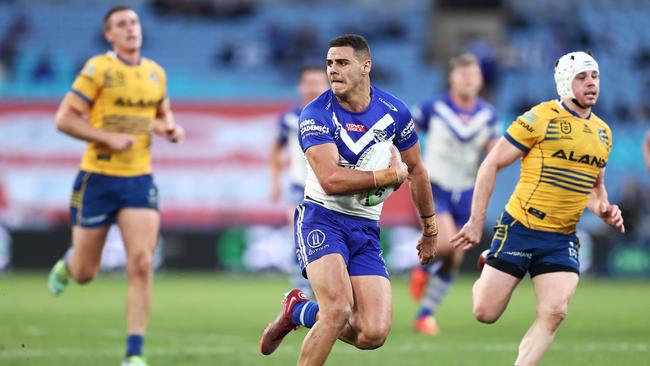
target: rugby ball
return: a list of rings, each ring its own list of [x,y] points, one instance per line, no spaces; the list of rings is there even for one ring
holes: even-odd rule
[[[392,141],[384,141],[375,144],[368,148],[361,156],[358,160],[355,169],[366,171],[370,171],[384,169],[390,167]],[[359,203],[364,206],[375,206],[385,201],[394,191],[394,186],[386,186],[384,187],[379,187],[363,193],[357,194],[356,198]],[[397,157],[401,161],[400,155],[398,150]]]
[[[486,249],[480,254],[477,260],[477,268],[479,272],[481,272],[487,261],[487,257],[489,252],[489,249]]]

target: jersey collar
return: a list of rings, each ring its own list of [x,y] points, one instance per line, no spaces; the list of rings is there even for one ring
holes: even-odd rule
[[[134,64],[129,62],[129,61],[122,57],[117,53],[113,51],[109,51],[108,53],[113,57],[119,60],[123,63],[129,66],[139,66],[141,62],[142,57],[138,58],[138,59],[137,63]]]
[[[590,111],[589,115],[585,118],[581,117],[580,115],[571,109],[562,101],[560,103],[562,107],[574,116],[578,118],[583,119],[589,120],[592,114]]]

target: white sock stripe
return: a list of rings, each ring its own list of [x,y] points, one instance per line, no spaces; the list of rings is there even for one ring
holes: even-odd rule
[[[302,307],[300,315],[300,323],[303,325],[305,325],[304,316],[306,309],[309,305],[309,302]]]
[[[302,235],[302,224],[304,216],[305,206],[303,205],[298,205],[298,209],[299,213],[296,228],[296,234],[298,240],[299,252],[303,260],[304,265],[306,266],[308,262],[304,241]]]

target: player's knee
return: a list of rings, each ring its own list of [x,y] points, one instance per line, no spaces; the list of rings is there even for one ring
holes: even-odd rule
[[[92,268],[88,267],[84,267],[77,270],[71,271],[70,272],[71,277],[75,280],[76,283],[81,284],[85,284],[93,280],[96,275],[97,271],[97,269]]]
[[[499,313],[494,311],[488,307],[484,305],[480,304],[475,304],[473,308],[473,315],[479,322],[487,324],[491,324],[497,321],[500,315]]]
[[[152,255],[148,253],[144,252],[140,252],[131,256],[128,260],[129,262],[128,267],[129,275],[141,277],[146,277],[151,276],[152,264]]]
[[[350,318],[352,312],[352,308],[350,304],[344,303],[336,304],[328,308],[321,307],[319,311],[319,322],[339,330],[343,328],[348,322]]]
[[[545,321],[548,326],[550,330],[555,331],[560,324],[568,315],[568,303],[559,303],[558,304],[548,305],[543,305],[538,307],[537,312],[537,317]]]
[[[369,350],[375,349],[381,347],[385,342],[387,338],[390,329],[389,325],[381,328],[377,327],[373,329],[367,329],[362,331],[359,335],[356,341],[355,346],[360,349]]]

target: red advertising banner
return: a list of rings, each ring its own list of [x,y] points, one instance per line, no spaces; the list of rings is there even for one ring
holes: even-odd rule
[[[268,157],[277,128],[277,116],[289,105],[285,104],[174,104],[173,108],[177,122],[183,125],[187,133],[186,141],[178,145],[169,143],[157,137],[153,141],[154,174],[160,193],[161,202],[160,206],[164,227],[194,229],[257,224],[280,225],[285,223],[286,203],[270,201]],[[85,144],[57,131],[54,124],[55,104],[41,103],[0,103],[0,221],[11,227],[34,227],[67,224],[70,191]],[[383,220],[388,224],[413,224],[415,216],[406,188],[402,188],[386,202]]]

